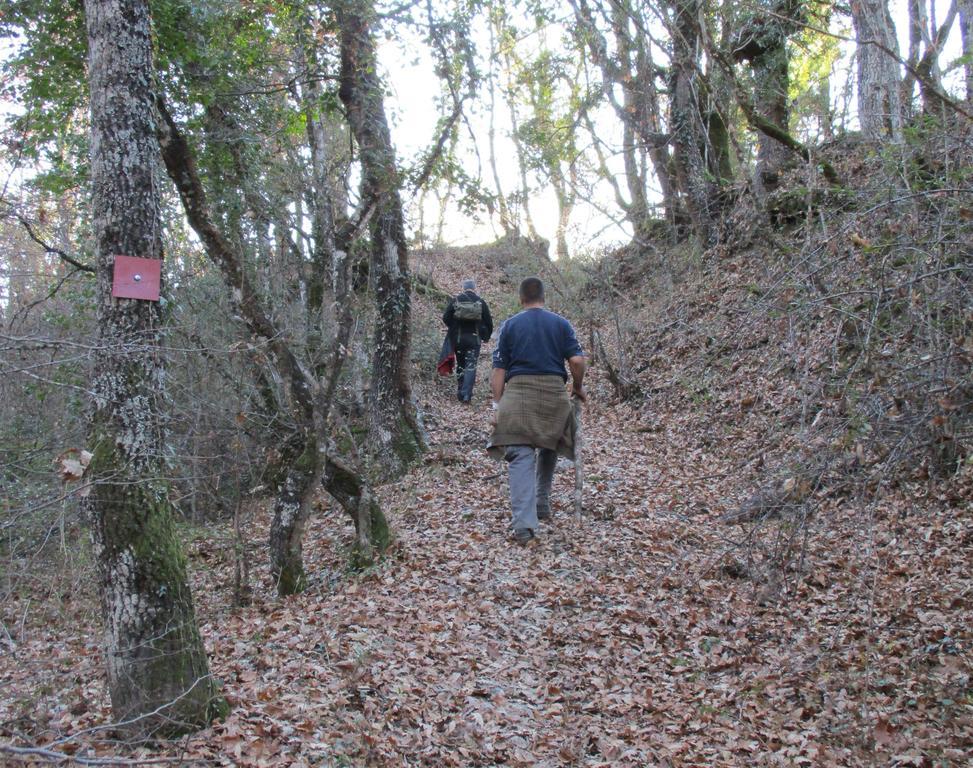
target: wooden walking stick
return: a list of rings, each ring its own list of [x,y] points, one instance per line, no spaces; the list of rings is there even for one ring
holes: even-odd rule
[[[582,403],[579,397],[572,397],[574,425],[574,457],[575,491],[574,505],[576,518],[580,520],[582,513],[582,500],[584,473],[582,446]]]

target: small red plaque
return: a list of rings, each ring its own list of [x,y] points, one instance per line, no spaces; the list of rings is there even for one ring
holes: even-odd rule
[[[161,271],[162,260],[120,255],[116,255],[114,264],[112,297],[158,301],[160,297]]]

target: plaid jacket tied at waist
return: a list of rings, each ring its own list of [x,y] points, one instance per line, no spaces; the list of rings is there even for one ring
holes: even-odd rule
[[[556,450],[558,454],[569,459],[574,460],[574,446],[573,433],[574,423],[572,406],[563,379],[556,375],[518,375],[507,381],[498,407],[497,422],[488,445],[488,453],[498,460],[503,458],[505,445],[530,445],[536,448]]]

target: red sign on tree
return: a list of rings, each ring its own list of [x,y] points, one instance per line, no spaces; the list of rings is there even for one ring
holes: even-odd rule
[[[158,301],[160,297],[161,273],[162,260],[121,255],[116,255],[114,264],[112,296],[118,298],[125,298]]]

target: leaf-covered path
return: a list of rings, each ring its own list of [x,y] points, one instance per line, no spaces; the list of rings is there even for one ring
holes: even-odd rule
[[[720,709],[720,701],[695,700],[687,689],[702,688],[690,673],[702,658],[718,664],[732,623],[711,626],[709,648],[690,639],[700,625],[680,589],[679,520],[662,510],[653,491],[658,473],[645,444],[625,422],[589,418],[587,512],[579,523],[570,512],[574,473],[563,461],[555,480],[555,518],[526,549],[509,540],[505,472],[482,451],[488,429],[483,398],[470,409],[451,402],[447,385],[429,427],[433,448],[425,466],[383,493],[397,532],[396,550],[389,562],[351,584],[322,585],[274,610],[266,626],[266,652],[291,654],[295,677],[283,681],[269,665],[265,676],[274,690],[256,694],[280,714],[308,699],[307,685],[321,690],[329,716],[313,728],[314,742],[324,754],[380,764],[480,765],[651,764],[687,749],[683,722]],[[323,551],[313,535],[307,552]]]
[[[944,765],[959,765],[970,755],[962,733],[970,726],[960,698],[969,682],[967,664],[944,639],[963,631],[939,613],[922,619],[926,635],[896,629],[874,557],[854,550],[863,543],[837,532],[815,553],[811,572],[773,590],[739,577],[741,564],[729,554],[727,528],[706,514],[689,517],[679,509],[716,504],[720,481],[701,482],[699,467],[674,461],[686,448],[676,429],[647,434],[635,411],[592,404],[586,419],[588,479],[585,516],[579,523],[570,512],[573,472],[562,462],[555,483],[556,517],[526,549],[509,541],[505,473],[482,451],[488,428],[485,394],[469,409],[453,403],[451,382],[426,402],[432,446],[425,465],[382,493],[398,534],[391,559],[369,574],[319,581],[305,596],[238,615],[239,626],[209,626],[209,634],[245,638],[232,644],[214,641],[215,664],[237,706],[216,742],[242,764],[260,754],[312,764],[397,765],[645,766],[650,765],[873,765],[869,749],[884,751],[883,765],[922,759],[914,733],[939,753]],[[318,576],[328,572],[329,527],[321,521],[307,547]],[[946,514],[938,534],[957,545],[958,523]],[[956,701],[943,705],[944,691],[955,691]],[[689,486],[700,498],[678,499]]]

